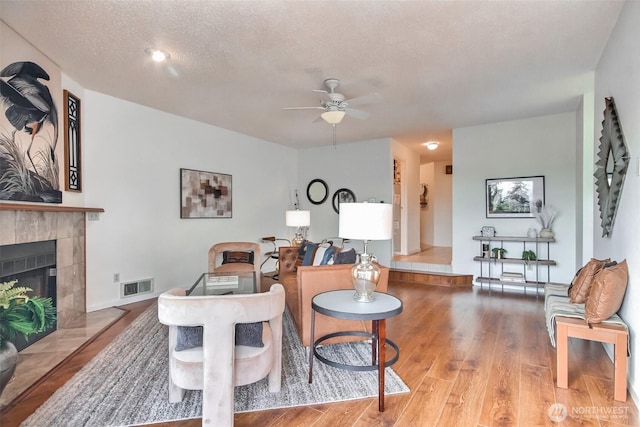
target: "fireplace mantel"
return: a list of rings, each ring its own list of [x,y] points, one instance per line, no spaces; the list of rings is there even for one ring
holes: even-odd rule
[[[0,203],[0,210],[7,210],[16,211],[16,210],[27,211],[59,212],[104,212],[103,208],[80,207],[56,205],[54,204],[30,204],[8,203]]]

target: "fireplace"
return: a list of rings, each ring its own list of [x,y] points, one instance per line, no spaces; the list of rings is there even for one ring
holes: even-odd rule
[[[50,297],[56,307],[57,294],[56,289],[56,243],[53,239],[49,241],[43,241],[0,246],[0,282],[18,281],[17,286],[27,287],[32,289],[28,296]],[[27,341],[23,335],[18,336],[14,343],[19,351],[27,347],[55,330],[55,324],[42,332],[30,335]]]
[[[44,205],[25,205],[0,203],[0,245],[9,245],[48,241],[55,241],[55,265],[56,279],[55,304],[57,312],[57,329],[65,329],[75,324],[79,316],[86,312],[85,241],[85,212],[90,211],[104,211],[99,209]]]

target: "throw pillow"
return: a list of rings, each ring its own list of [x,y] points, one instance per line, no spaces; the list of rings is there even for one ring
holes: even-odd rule
[[[236,324],[235,329],[235,345],[241,345],[253,347],[265,347],[262,340],[263,326],[263,322],[255,322],[257,323]],[[175,351],[181,351],[197,347],[202,347],[203,343],[203,326],[188,327],[178,326],[177,341]]]
[[[253,251],[223,251],[223,259],[222,264],[235,263],[243,263],[254,264],[254,255]]]
[[[592,258],[586,265],[579,270],[571,285],[568,293],[571,303],[585,303],[591,287],[593,279],[596,273],[602,269],[606,262],[610,261],[609,259],[603,260],[599,260]]]
[[[236,324],[235,345],[242,345],[252,347],[264,347],[264,344],[262,340],[263,328],[263,322],[255,322],[257,323]]]
[[[334,257],[335,253],[337,252],[336,247],[332,246],[328,247],[330,248],[327,248],[322,259],[320,263],[320,265],[327,265],[332,257]]]
[[[202,347],[203,343],[203,326],[189,327],[178,326],[177,339],[175,350],[177,351],[181,351],[192,348],[198,347]]]
[[[626,260],[614,265],[602,269],[595,275],[589,296],[585,304],[585,312],[587,323],[599,323],[609,318],[619,310],[625,295],[628,279],[628,270]]]
[[[314,256],[312,265],[316,266],[321,265],[321,263],[328,248],[322,246],[318,246],[316,249]]]
[[[350,250],[337,252],[334,256],[334,265],[337,264],[355,264],[356,260],[356,253],[354,248],[351,248]]]
[[[305,266],[311,266],[313,263],[314,255],[316,250],[318,246],[317,244],[309,242],[308,241],[305,245],[305,253],[302,265]]]
[[[306,246],[309,242],[305,240],[300,246],[298,250],[298,255],[296,263],[296,266],[300,266],[303,265],[304,258],[306,253]]]

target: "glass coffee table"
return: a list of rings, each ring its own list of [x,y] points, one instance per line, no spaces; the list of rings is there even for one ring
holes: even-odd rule
[[[240,271],[238,272],[213,272],[203,273],[194,284],[187,292],[187,295],[192,296],[222,295],[245,294],[257,293],[255,271]]]

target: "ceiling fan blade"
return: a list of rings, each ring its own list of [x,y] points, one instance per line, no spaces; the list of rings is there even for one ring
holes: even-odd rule
[[[365,111],[351,108],[346,108],[345,111],[346,115],[359,119],[367,119],[369,116],[371,114]]]
[[[377,103],[381,102],[382,98],[380,94],[376,93],[371,93],[373,94],[366,95],[345,100],[346,103],[350,106],[355,106],[369,104]]]
[[[331,100],[331,99],[328,92],[325,90],[319,90],[315,89],[317,90],[313,90],[313,92],[318,93],[320,97],[323,102],[330,102]]]
[[[325,108],[321,106],[317,106],[313,107],[285,107],[282,109],[287,110],[297,110],[314,109],[318,109],[325,110]]]

